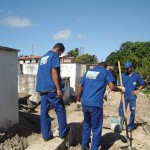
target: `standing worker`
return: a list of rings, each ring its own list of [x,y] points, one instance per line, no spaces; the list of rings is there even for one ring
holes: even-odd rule
[[[96,67],[87,71],[82,78],[79,85],[78,84],[77,103],[77,107],[80,103],[81,96],[82,98],[82,108],[84,116],[83,130],[82,133],[82,150],[86,150],[89,149],[90,134],[92,129],[93,134],[91,150],[98,150],[99,146],[100,146],[101,136],[103,124],[103,98],[107,84],[112,91],[118,91],[123,92],[124,90],[124,88],[123,87],[119,88],[113,84],[114,79],[110,71],[106,70],[107,65],[103,62],[99,63],[99,66]]]
[[[135,128],[134,123],[135,117],[136,103],[136,99],[139,92],[143,87],[144,86],[144,82],[142,78],[135,72],[133,72],[132,62],[128,62],[124,64],[124,68],[126,68],[126,72],[122,74],[122,79],[123,85],[125,88],[124,99],[125,97],[125,102],[126,110],[129,103],[130,113],[130,120],[128,126],[128,131],[132,131]],[[120,101],[119,112],[119,116],[124,116],[123,110],[123,106],[122,101]]]
[[[68,126],[67,128],[66,113],[62,97],[62,88],[63,88],[61,84],[60,67],[60,61],[59,56],[64,52],[65,48],[63,44],[61,43],[56,43],[53,48],[44,55],[41,58],[39,62],[38,69],[37,78],[36,91],[39,92],[40,92],[41,98],[41,111],[40,118],[41,126],[41,130],[44,141],[47,141],[51,139],[52,138],[51,127],[51,119],[48,113],[49,112],[50,104],[52,104],[54,108],[57,115],[59,128],[59,135],[61,138],[65,138],[67,135],[69,131]]]

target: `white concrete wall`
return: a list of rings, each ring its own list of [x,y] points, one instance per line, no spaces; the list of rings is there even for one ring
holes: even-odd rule
[[[29,74],[36,75],[37,73],[38,68],[38,64],[22,64],[23,66],[23,74]]]
[[[64,78],[69,77],[70,79],[70,94],[71,96],[75,96],[77,93],[77,87],[79,83],[81,76],[81,64],[78,64],[74,63],[72,64],[61,64],[61,76]],[[22,64],[22,67],[23,71],[22,69],[23,74],[37,75],[35,74],[37,74],[38,64]]]
[[[81,75],[81,65],[79,64],[73,63],[71,64],[61,64],[61,76],[64,78],[69,77],[70,79],[70,92],[71,96],[75,96],[77,93],[77,87],[79,83]],[[22,64],[23,66],[22,65],[23,70],[23,74],[34,75],[36,75],[37,74],[38,64]]]
[[[85,64],[81,64],[81,78],[83,76],[88,69],[90,69],[90,66]]]
[[[24,64],[24,61],[23,60],[19,60],[19,64]]]
[[[18,93],[24,93],[28,95],[32,95],[29,98],[29,100],[34,102],[38,104],[40,101],[40,97],[38,93],[36,91],[36,84],[37,76],[35,75],[23,74],[21,75],[22,74],[18,75]],[[68,78],[63,78],[63,79],[65,86],[65,93],[64,91],[63,97],[64,101],[68,101],[68,100],[70,97],[70,79]]]
[[[79,64],[75,64],[75,63],[73,64],[61,64],[61,76],[64,77],[70,77],[70,92],[71,96],[75,96],[77,93],[77,87],[79,83],[81,75],[81,65]]]
[[[31,95],[35,92],[36,80],[36,75],[32,75],[24,74],[23,75],[19,75],[18,78],[18,92],[21,93],[25,93]]]
[[[18,81],[18,59],[17,61],[18,52],[14,50],[6,50],[10,48],[6,48],[3,50],[2,46],[0,49],[0,128],[5,129],[19,122],[18,96],[18,89],[17,85]]]
[[[30,60],[25,60],[26,65],[27,64],[30,64]]]
[[[27,95],[30,95],[29,100],[34,102],[38,104],[40,101],[40,97],[38,93],[37,93],[35,89],[36,87],[36,83],[37,77],[36,75],[24,74],[19,74],[18,77],[18,93],[23,93]]]

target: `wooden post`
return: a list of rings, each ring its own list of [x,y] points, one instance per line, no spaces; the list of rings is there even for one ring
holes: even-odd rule
[[[121,99],[123,104],[124,118],[125,123],[126,133],[127,142],[130,142],[129,141],[129,137],[127,125],[127,113],[125,103],[124,95],[125,94],[121,93]],[[120,61],[118,61],[119,74],[120,80],[120,86],[122,86],[123,88],[122,77],[121,69],[120,65]],[[129,144],[130,143],[128,143],[128,144]]]

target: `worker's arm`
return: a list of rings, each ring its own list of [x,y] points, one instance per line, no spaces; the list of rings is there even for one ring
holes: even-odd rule
[[[77,107],[76,105],[77,109],[77,110],[81,110],[81,99],[80,101],[81,97],[83,88],[81,84],[78,85],[77,96]]]
[[[125,88],[124,87],[120,87],[120,88],[115,85],[111,82],[108,84],[109,88],[113,91],[114,91],[118,92],[116,91],[121,92],[125,92]]]
[[[81,97],[83,88],[81,84],[78,85],[77,94],[77,102],[80,102]]]
[[[60,86],[58,74],[57,69],[53,68],[52,69],[52,78],[56,87],[58,96],[59,97],[61,98],[63,94],[62,93],[61,86]]]
[[[132,94],[137,96],[140,91],[143,87],[145,85],[140,85],[137,90],[132,91]]]

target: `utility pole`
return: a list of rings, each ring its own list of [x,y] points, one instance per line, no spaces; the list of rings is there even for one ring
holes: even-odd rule
[[[32,45],[32,56],[34,56],[33,43]]]
[[[84,47],[81,47],[80,50],[80,55],[84,54]]]
[[[32,63],[34,59],[34,54],[33,43],[32,45]]]

